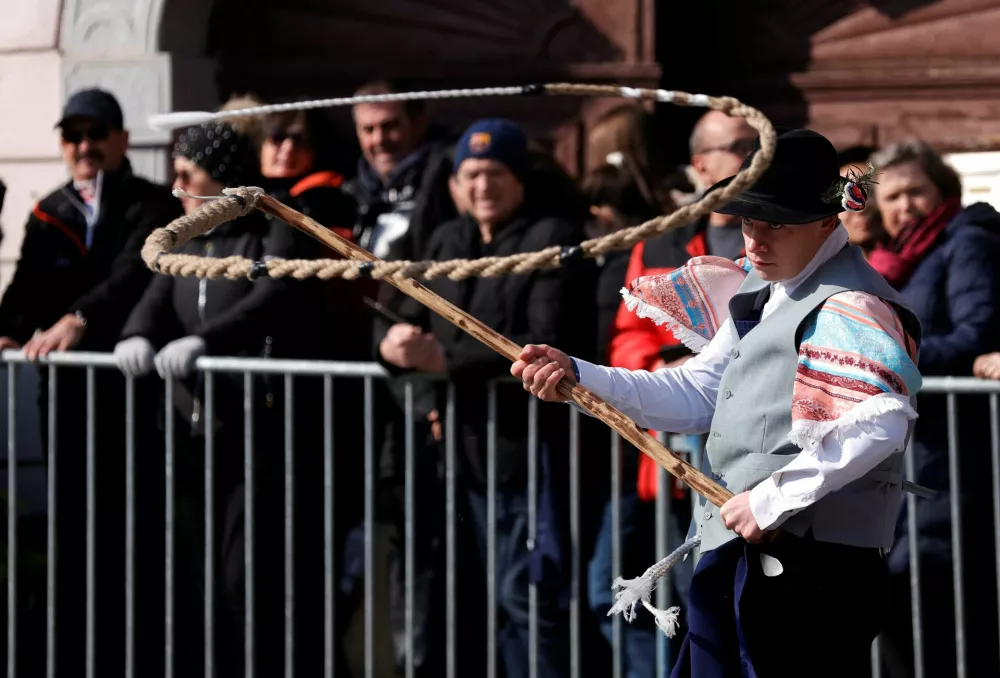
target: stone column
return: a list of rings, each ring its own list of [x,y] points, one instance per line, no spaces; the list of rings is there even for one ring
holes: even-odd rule
[[[174,135],[169,131],[152,130],[147,123],[149,115],[173,110],[174,106],[211,106],[214,101],[211,83],[212,70],[195,54],[174,54],[161,51],[161,24],[165,14],[175,4],[182,7],[192,5],[184,0],[66,0],[61,18],[60,47],[64,55],[61,74],[63,96],[84,87],[99,86],[112,92],[119,98],[131,137],[130,158],[137,173],[156,181],[167,181],[170,177],[168,148]],[[190,41],[186,47],[195,52],[199,51],[199,41]],[[196,22],[191,28],[199,34],[205,28]],[[202,22],[208,20],[203,11],[196,18]],[[200,4],[210,7],[211,3],[206,0]]]
[[[8,284],[19,256],[25,221],[34,203],[66,178],[66,170],[59,153],[58,136],[52,127],[58,119],[61,103],[61,56],[57,49],[57,42],[60,0],[0,0],[0,81],[0,107],[5,131],[0,136],[0,178],[8,188],[0,218],[3,240],[0,246],[0,289]]]

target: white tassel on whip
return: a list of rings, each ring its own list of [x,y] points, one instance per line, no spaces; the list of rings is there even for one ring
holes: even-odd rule
[[[680,608],[676,606],[664,611],[659,610],[651,604],[650,599],[657,582],[691,551],[700,544],[701,536],[697,534],[685,542],[668,556],[648,569],[638,578],[626,580],[620,577],[616,578],[612,585],[612,589],[618,589],[615,594],[616,602],[608,612],[608,616],[621,613],[627,622],[632,622],[636,615],[635,608],[640,603],[653,615],[658,627],[670,638],[674,637],[678,624]]]

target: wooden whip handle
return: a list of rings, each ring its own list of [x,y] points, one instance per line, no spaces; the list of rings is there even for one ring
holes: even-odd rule
[[[573,400],[582,408],[604,422],[672,474],[715,505],[720,507],[734,495],[683,460],[641,429],[625,415],[579,384],[572,384],[564,379],[558,386],[558,391]],[[424,305],[513,362],[517,361],[522,351],[521,347],[433,292],[414,279],[388,277],[383,280]],[[374,255],[284,204],[267,195],[257,198],[256,208],[280,219],[304,232],[348,258],[368,262],[380,262]]]

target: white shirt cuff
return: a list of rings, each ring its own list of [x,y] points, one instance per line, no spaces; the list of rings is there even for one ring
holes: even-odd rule
[[[775,529],[786,519],[791,516],[792,512],[783,511],[782,507],[784,503],[773,476],[765,479],[752,489],[749,494],[749,503],[750,509],[760,529],[764,530]]]

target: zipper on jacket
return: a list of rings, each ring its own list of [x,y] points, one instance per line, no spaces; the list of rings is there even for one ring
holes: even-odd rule
[[[201,323],[205,323],[205,310],[207,302],[207,278],[202,278],[199,282],[197,305],[198,303],[198,316]],[[204,256],[211,256],[214,248],[211,242],[205,244],[204,252]]]
[[[198,316],[201,323],[205,323],[205,310],[207,302],[207,279],[202,277],[199,281],[197,305],[198,311]],[[201,405],[200,398],[196,393],[193,398],[193,402],[191,418],[192,430],[197,432],[197,426],[200,420]],[[210,256],[213,250],[212,242],[207,242],[203,251],[205,256]]]
[[[100,169],[95,179],[94,210],[92,214],[83,202],[65,185],[60,188],[61,192],[67,197],[73,206],[84,218],[86,229],[84,240],[86,249],[89,251],[92,245],[94,234],[98,221],[100,220],[103,195],[104,171]]]

